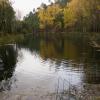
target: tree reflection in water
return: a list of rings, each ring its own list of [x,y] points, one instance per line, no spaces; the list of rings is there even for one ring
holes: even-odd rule
[[[17,49],[15,45],[7,45],[3,46],[0,46],[0,62],[1,60],[0,65],[0,91],[5,90],[5,89],[9,90],[12,83],[10,78],[12,78],[16,65],[17,61]]]
[[[45,89],[47,85],[47,90],[50,88],[50,89],[55,88],[51,85],[54,85],[53,82],[57,82],[60,77],[60,83],[58,82],[59,87],[61,95],[66,90],[68,93],[69,89],[73,92],[73,88],[75,93],[78,89],[81,84],[83,89],[87,87],[89,83],[90,85],[95,84],[100,84],[100,62],[99,53],[95,52],[92,48],[88,46],[87,41],[81,40],[83,41],[76,39],[77,40],[63,39],[65,38],[59,39],[59,43],[58,44],[58,39],[46,39],[40,38],[42,39],[36,38],[31,37],[33,36],[29,36],[24,39],[21,43],[17,43],[13,45],[9,45],[1,46],[0,49],[0,82],[0,89],[1,91],[6,90],[10,90],[12,85],[13,85],[16,80],[16,76],[19,79],[16,83],[18,87],[17,89],[15,88],[14,90],[23,90],[23,87],[27,90],[26,88],[30,89],[31,88],[39,85],[40,86],[39,91],[45,91],[40,89],[44,87],[44,83],[45,85]],[[73,86],[79,82],[81,83],[76,85],[78,86]],[[87,84],[84,88],[83,84]],[[56,91],[58,94],[58,90],[56,87]],[[44,81],[42,81],[41,83],[42,77]],[[49,87],[49,85],[52,86],[52,87]],[[17,74],[17,76],[14,75]],[[78,81],[78,82],[75,81],[79,80]],[[65,84],[64,86],[62,85]]]
[[[64,68],[72,66],[71,67],[76,70],[76,67],[78,71],[80,71],[84,72],[84,74],[83,81],[89,83],[98,83],[99,85],[100,81],[100,54],[98,53],[88,45],[86,39],[82,38],[76,39],[72,39],[74,40],[68,39],[60,38],[58,42],[58,39],[40,39],[31,37],[30,39],[26,38],[24,42],[19,45],[22,47],[28,49],[32,52],[36,52],[41,56],[44,61],[47,61],[49,59],[52,61],[50,62],[55,61],[56,63],[56,68],[54,69],[58,69],[61,65],[63,61],[63,66]],[[83,66],[80,66],[81,65]]]

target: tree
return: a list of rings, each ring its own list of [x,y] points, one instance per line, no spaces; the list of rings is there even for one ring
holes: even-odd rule
[[[97,12],[100,4],[100,0],[80,0],[82,1],[78,0],[73,0],[71,1],[70,1],[64,9],[64,17],[65,27],[74,27],[74,29],[76,29],[80,31],[86,32],[87,31],[95,31],[99,29],[100,29],[100,25],[98,23],[100,16],[99,12],[98,14]]]
[[[61,24],[63,23],[62,20],[63,15],[62,17],[63,12],[62,14],[62,9],[60,5],[58,4],[53,4],[49,5],[47,8],[41,8],[38,12],[39,19],[40,23],[40,28],[42,29],[49,30],[47,29],[52,30],[56,28],[57,25],[58,27],[60,24],[60,29],[63,25]]]
[[[7,0],[4,0],[0,1],[0,31],[3,33],[11,33],[12,31],[13,25],[15,18],[15,13],[12,7],[10,2]]]
[[[76,10],[78,9],[77,6],[78,0],[74,1],[76,0],[72,0],[69,4],[65,6],[64,11],[64,18],[65,28],[73,27],[77,21],[78,20],[77,15],[79,12]]]
[[[37,32],[39,28],[39,19],[36,12],[32,13],[34,12],[30,12],[25,18],[24,16],[23,24],[24,22],[23,27],[24,29],[24,26],[28,26],[26,28],[28,32],[33,33],[31,32],[36,33],[37,33]]]
[[[64,6],[68,3],[66,2],[69,2],[69,0],[54,0],[56,4],[57,3],[63,6]]]

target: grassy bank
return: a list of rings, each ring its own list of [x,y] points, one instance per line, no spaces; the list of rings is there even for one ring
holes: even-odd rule
[[[9,34],[5,36],[3,35],[4,36],[0,36],[0,45],[3,44],[7,44],[12,43],[19,42],[25,38],[23,37],[31,37],[29,38],[34,37],[41,38],[53,40],[57,40],[66,38],[71,40],[80,41],[84,40],[88,42],[92,42],[89,40],[93,40],[97,42],[98,43],[100,43],[100,33],[86,33],[76,32],[72,32],[64,33],[66,32],[59,33],[61,32],[57,33],[58,32],[54,33],[39,33],[35,35],[36,34],[28,34],[24,35],[22,34],[18,34],[14,35],[16,34],[10,34],[9,36]]]
[[[3,36],[5,35],[1,36],[0,37],[0,45],[7,44],[9,44],[19,42],[24,39],[24,35],[22,34],[16,34],[18,35],[12,34],[14,35],[9,35]]]

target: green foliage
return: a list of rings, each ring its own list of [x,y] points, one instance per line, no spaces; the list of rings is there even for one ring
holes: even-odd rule
[[[62,31],[60,32],[69,31],[78,31],[85,32],[89,31],[94,32],[100,32],[100,0],[55,0],[55,3],[51,3],[51,4],[47,6],[46,4],[42,3],[41,5],[36,11],[34,10],[27,15],[26,15],[22,21],[17,19],[16,20],[15,13],[9,0],[0,0],[0,33],[4,34],[5,33],[37,33],[42,31],[43,32],[57,32]]]
[[[68,1],[69,3],[69,0],[55,0],[55,3],[59,3],[61,5],[65,6]]]
[[[80,0],[82,1],[78,0],[55,0],[55,3],[51,3],[51,5],[47,6],[44,4],[42,4],[42,5],[38,11],[38,13],[40,24],[40,29],[51,31],[51,30],[55,31],[59,30],[63,31],[67,30],[68,31],[80,31],[84,32],[91,31],[99,32],[100,30],[100,0]]]
[[[15,13],[9,1],[7,0],[4,1],[5,0],[3,0],[1,1],[0,2],[0,31],[3,33],[11,33],[13,30],[13,26],[15,18]]]
[[[26,25],[27,27],[25,28],[29,31],[27,32],[33,33],[31,32],[36,32],[39,28],[39,19],[37,15],[37,13],[30,12],[25,18],[24,16],[23,24],[24,22],[23,27],[23,29]]]
[[[1,36],[0,39],[0,45],[6,44],[10,44],[23,41],[24,37],[24,35],[20,34],[21,35],[17,34],[19,35],[11,34],[13,35],[6,34],[6,36]]]

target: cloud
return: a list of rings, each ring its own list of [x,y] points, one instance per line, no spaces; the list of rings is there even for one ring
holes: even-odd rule
[[[13,0],[14,4],[13,2],[13,6],[15,10],[16,11],[20,11],[21,13],[21,15],[22,17],[29,13],[31,10],[32,12],[34,7],[35,9],[39,7],[41,4],[42,3],[44,3],[49,4],[48,0]]]

